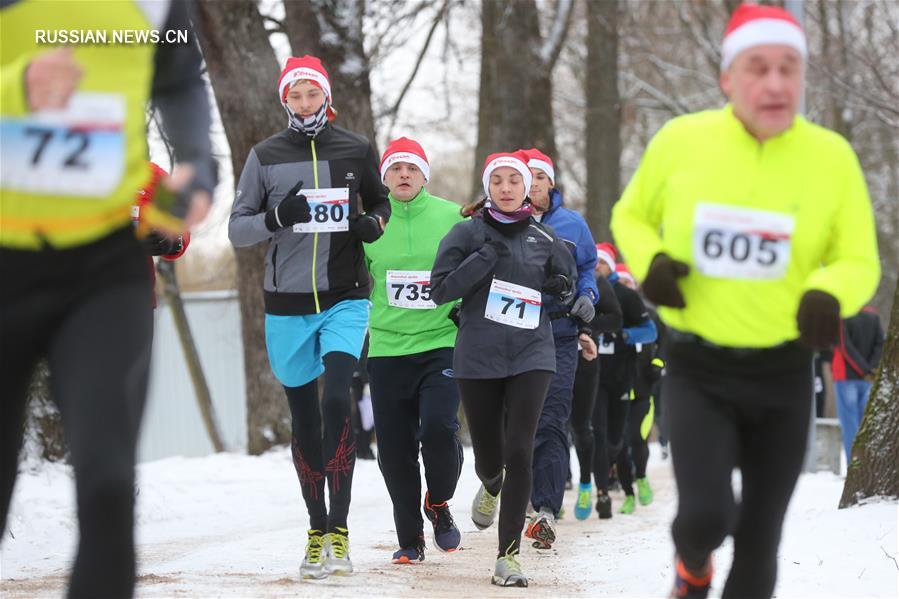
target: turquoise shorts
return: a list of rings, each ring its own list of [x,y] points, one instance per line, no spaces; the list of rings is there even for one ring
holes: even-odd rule
[[[342,352],[352,355],[358,359],[361,353],[368,324],[370,301],[364,300],[343,300],[320,314],[292,316],[265,315],[266,344],[271,367],[276,377],[284,386],[291,387],[301,386],[317,378],[324,372],[322,357],[332,352]]]

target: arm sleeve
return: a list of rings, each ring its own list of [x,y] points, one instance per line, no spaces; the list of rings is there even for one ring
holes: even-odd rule
[[[876,327],[873,349],[870,358],[869,363],[873,369],[876,369],[879,365],[882,354],[884,342],[885,342],[884,333],[879,317],[874,320]]]
[[[833,167],[841,169],[844,187],[841,191],[840,203],[834,219],[832,233],[827,237],[829,242],[821,268],[814,270],[806,280],[804,290],[816,289],[830,294],[839,300],[842,317],[848,317],[858,312],[875,292],[880,276],[880,264],[878,254],[875,224],[864,176],[855,153],[844,139],[839,141],[845,145],[841,162]]]
[[[577,285],[577,296],[592,294],[594,305],[598,298],[599,294],[594,273],[597,258],[595,242],[585,222],[581,220],[581,231],[575,251],[575,260],[578,274]]]
[[[623,296],[622,303],[622,307],[625,324],[634,323],[637,325],[627,326],[623,329],[628,334],[627,344],[632,345],[639,343],[650,343],[656,341],[658,334],[657,329],[651,318],[648,310],[637,292],[627,289]]]
[[[600,277],[595,279],[599,294],[599,298],[596,307],[596,314],[590,325],[595,335],[606,333],[612,333],[621,330],[623,325],[622,310],[617,298],[611,285],[605,277]]]
[[[191,35],[188,44],[158,44],[156,48],[154,77],[152,85],[152,101],[158,110],[166,136],[171,144],[177,161],[192,164],[195,170],[195,177],[192,183],[193,188],[206,190],[212,196],[217,180],[217,165],[212,156],[209,132],[211,120],[209,99],[204,81],[201,74],[202,58],[195,36]],[[169,30],[183,29],[192,30],[188,3],[184,0],[173,0],[165,28]]]
[[[460,299],[470,291],[484,282],[494,271],[497,260],[496,252],[485,243],[472,253],[471,235],[466,221],[455,225],[440,243],[431,275],[432,292],[431,297],[438,304],[444,304]]]
[[[618,202],[613,207],[610,227],[617,246],[625,257],[627,263],[637,280],[643,280],[648,272],[651,261],[656,255],[664,250],[660,230],[663,211],[663,200],[661,191],[664,186],[665,163],[669,154],[665,147],[670,145],[668,140],[671,136],[671,124],[662,128],[650,142],[645,151],[639,166]]]
[[[265,208],[267,200],[267,190],[263,177],[262,169],[255,151],[251,150],[246,161],[238,183],[234,202],[229,221],[228,233],[231,243],[236,247],[250,246],[270,238],[272,234],[265,225]]]
[[[369,146],[364,165],[360,190],[364,212],[369,215],[382,218],[385,223],[389,221],[391,210],[386,188],[381,182],[378,164],[373,148]]]
[[[575,291],[578,280],[578,273],[577,266],[571,252],[566,245],[557,235],[553,235],[553,244],[548,266],[548,274],[551,275],[559,274],[565,276],[570,284],[566,296],[569,304],[574,298],[573,290]]]

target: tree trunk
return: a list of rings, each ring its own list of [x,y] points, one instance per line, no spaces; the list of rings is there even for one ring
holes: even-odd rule
[[[366,0],[335,0],[325,3],[308,0],[285,1],[285,28],[294,56],[313,54],[321,59],[330,77],[334,106],[338,112],[336,123],[340,126],[365,136],[376,146],[374,121],[371,103],[370,72],[369,62],[364,49],[363,18]]]
[[[552,101],[552,71],[559,47],[547,48],[539,28],[540,13],[534,0],[489,0],[482,3],[482,45],[479,102],[478,134],[472,187],[474,196],[482,196],[481,176],[484,160],[490,153],[536,147],[557,161]],[[558,43],[564,40],[570,13],[557,9],[556,19],[566,19]]]
[[[188,323],[184,306],[177,283],[175,272],[174,263],[166,260],[160,260],[157,267],[157,271],[163,280],[164,295],[172,315],[193,387],[199,410],[206,430],[215,452],[221,452],[225,450],[218,427],[210,392],[193,336]]]
[[[874,496],[899,497],[899,285],[896,286],[889,328],[876,381],[872,389],[865,413],[853,444],[848,472],[839,506],[841,508],[856,504],[863,499]]]
[[[50,376],[48,364],[46,359],[41,359],[34,370],[28,392],[28,400],[26,412],[24,451],[36,451],[40,454],[35,457],[50,461],[62,461],[67,458],[68,448],[65,440],[61,416],[58,407],[51,397],[49,380]]]
[[[610,223],[612,207],[619,197],[621,189],[620,161],[621,153],[621,103],[618,85],[618,30],[619,0],[587,1],[588,19],[587,52],[586,126],[587,134],[586,149],[587,183],[586,219],[597,241],[611,241]]]
[[[278,101],[277,82],[280,70],[255,2],[251,0],[235,0],[228,2],[213,0],[198,0],[197,17],[201,43],[216,100],[231,151],[232,168],[237,182],[248,153],[254,144],[285,127],[286,116]],[[271,371],[266,350],[264,330],[264,307],[262,287],[263,267],[266,244],[258,244],[252,247],[236,249],[236,257],[245,369],[248,436],[248,453],[261,454],[274,445],[290,442],[290,419],[282,388]]]

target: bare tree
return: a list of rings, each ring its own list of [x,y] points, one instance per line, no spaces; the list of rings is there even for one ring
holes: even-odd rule
[[[233,173],[240,173],[248,153],[254,144],[284,127],[285,118],[274,91],[279,74],[279,68],[260,14],[253,0],[236,0],[224,3],[213,0],[198,0],[197,14],[201,43],[214,93],[230,148]],[[289,442],[290,436],[290,421],[282,389],[271,371],[266,350],[264,330],[263,271],[265,243],[248,248],[241,248],[236,251],[238,283],[245,367],[248,435],[248,451],[252,454],[260,454],[276,444]]]
[[[588,28],[586,42],[587,47],[586,110],[586,155],[587,183],[586,219],[596,239],[602,241],[611,241],[609,225],[612,207],[617,200],[621,190],[621,99],[618,86],[619,76],[618,58],[619,12],[620,8],[618,0],[608,0],[600,2],[587,2]]]
[[[366,0],[297,0],[285,2],[285,29],[294,55],[313,54],[321,59],[330,76],[335,107],[339,112],[339,125],[364,135],[375,145],[375,130],[371,100],[370,69],[364,46],[363,19],[365,12]]]
[[[864,416],[853,444],[847,477],[839,504],[841,508],[853,505],[868,497],[881,496],[894,498],[899,497],[899,286],[897,286],[893,301],[892,316],[877,378],[871,392]]]
[[[557,156],[552,101],[552,72],[562,48],[571,19],[573,0],[556,0],[554,13],[550,18],[542,14],[534,0],[487,0],[482,3],[481,17],[482,29],[482,42],[478,131],[473,187],[475,194],[480,187],[480,168],[487,155],[492,152],[535,146],[552,156]],[[549,26],[544,37],[540,30],[540,19],[548,19]]]

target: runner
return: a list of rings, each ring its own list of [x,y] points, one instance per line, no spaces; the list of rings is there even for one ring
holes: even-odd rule
[[[435,548],[445,552],[456,551],[462,541],[447,502],[453,497],[462,466],[462,445],[457,437],[459,397],[452,373],[456,327],[448,317],[452,304],[437,306],[431,298],[430,270],[440,241],[461,218],[456,204],[429,194],[425,187],[430,174],[427,156],[418,142],[402,137],[391,142],[381,158],[381,176],[388,188],[393,217],[389,229],[377,242],[365,245],[366,262],[374,283],[368,366],[378,445],[379,464],[392,501],[399,548],[393,555],[393,563],[406,564],[425,560],[422,510],[432,524]],[[423,458],[427,488],[422,505],[419,449]]]
[[[79,539],[68,591],[70,597],[132,597],[135,573],[134,528],[134,464],[149,370],[153,316],[146,256],[130,224],[135,191],[149,180],[145,117],[148,100],[153,100],[180,165],[170,181],[172,203],[159,203],[150,220],[176,234],[200,222],[208,212],[216,179],[209,141],[209,102],[200,72],[201,57],[194,38],[188,44],[74,45],[58,48],[37,44],[37,29],[95,30],[97,23],[116,30],[191,29],[186,3],[160,3],[150,11],[145,3],[127,1],[111,3],[73,2],[54,4],[6,0],[0,10],[0,66],[2,73],[0,168],[0,333],[4,349],[0,374],[4,397],[0,409],[0,454],[2,474],[0,528],[5,532],[23,432],[29,380],[40,357],[48,357],[51,395],[59,407],[75,477]]]
[[[355,439],[351,419],[350,386],[368,323],[370,285],[361,242],[375,242],[381,235],[391,208],[379,176],[375,153],[367,139],[330,124],[336,116],[328,74],[317,57],[290,57],[278,81],[278,97],[288,117],[288,128],[257,144],[249,153],[238,185],[229,225],[229,237],[236,248],[269,242],[265,260],[264,286],[266,343],[272,370],[285,389],[292,417],[292,456],[310,519],[306,552],[300,570],[301,578],[312,578],[351,573],[347,520],[355,459]],[[320,410],[317,378],[324,373],[324,386]],[[325,480],[329,490],[329,507],[325,501]]]
[[[527,195],[532,178],[526,153],[519,152],[488,155],[482,177],[487,200],[481,212],[454,226],[440,244],[432,272],[432,299],[439,305],[463,299],[454,362],[454,370],[472,440],[475,457],[475,470],[482,483],[472,505],[472,519],[479,528],[488,528],[493,523],[501,490],[503,495],[499,521],[499,548],[492,584],[524,587],[528,584],[517,558],[528,499],[531,490],[534,437],[545,395],[556,364],[549,314],[542,307],[541,292],[567,301],[572,295],[577,272],[570,252],[549,228],[534,221]]]
[[[616,268],[617,250],[609,243],[598,244],[599,269],[602,275],[607,277],[621,306],[623,320],[621,329],[610,334],[603,335],[598,346],[600,373],[596,402],[593,413],[594,448],[593,465],[596,488],[596,510],[600,519],[612,518],[612,503],[609,494],[610,483],[609,469],[615,463],[622,448],[636,361],[636,344],[653,342],[657,335],[656,329],[640,296],[623,283],[622,271]]]
[[[579,340],[579,329],[586,326],[593,320],[598,293],[593,274],[596,262],[595,242],[585,221],[578,213],[564,207],[562,194],[555,186],[555,174],[552,159],[536,149],[524,150],[533,178],[529,196],[535,220],[551,227],[557,236],[571,252],[577,267],[577,279],[574,303],[570,307],[550,297],[544,298],[544,306],[550,318],[555,346],[556,371],[551,380],[538,423],[534,449],[531,503],[537,513],[526,529],[526,536],[533,539],[533,547],[549,549],[555,540],[555,520],[560,516],[570,461],[568,446],[568,423],[571,413],[572,395],[577,362],[578,350],[586,348],[589,356],[596,357],[596,347],[591,338]]]
[[[731,532],[734,536],[734,560],[723,591],[723,597],[771,597],[775,585],[778,547],[784,515],[804,459],[812,398],[812,349],[827,348],[839,340],[839,317],[856,313],[877,287],[879,268],[874,222],[864,178],[853,150],[844,139],[797,116],[805,71],[806,39],[798,23],[783,8],[744,4],[736,9],[725,32],[720,83],[730,102],[725,108],[674,118],[652,139],[635,174],[613,212],[611,228],[649,300],[656,304],[667,327],[664,393],[669,410],[672,457],[679,495],[678,510],[672,529],[677,555],[674,597],[706,597],[712,577],[711,554]],[[733,468],[741,468],[741,499],[737,503],[731,483]]]
[[[621,307],[612,286],[602,273],[606,271],[606,261],[597,259],[594,275],[599,294],[599,299],[596,305],[596,313],[588,328],[581,328],[579,339],[583,342],[589,339],[593,345],[592,351],[584,350],[579,357],[573,390],[573,396],[570,422],[580,472],[577,498],[575,509],[575,517],[580,520],[588,520],[593,508],[593,487],[592,482],[594,447],[593,415],[600,378],[600,361],[596,359],[598,354],[596,348],[602,335],[612,333],[621,330],[623,321]],[[597,245],[597,257],[603,250],[601,245]]]

